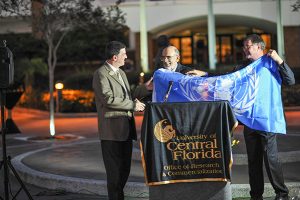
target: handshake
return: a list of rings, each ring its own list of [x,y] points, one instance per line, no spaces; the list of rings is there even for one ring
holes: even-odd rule
[[[145,104],[141,102],[137,99],[135,99],[134,103],[135,101],[134,111],[136,111],[141,112],[145,110]]]

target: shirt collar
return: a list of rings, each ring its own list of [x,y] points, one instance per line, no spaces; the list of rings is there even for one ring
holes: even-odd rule
[[[176,65],[177,66],[170,68],[172,69],[168,68],[164,68],[167,69],[174,72],[176,71],[178,64],[177,62]]]
[[[176,65],[172,70],[174,73],[176,71],[178,64],[177,62]]]
[[[114,72],[120,71],[119,70],[119,68],[117,68],[111,65],[111,64],[106,61],[106,63],[113,71]]]

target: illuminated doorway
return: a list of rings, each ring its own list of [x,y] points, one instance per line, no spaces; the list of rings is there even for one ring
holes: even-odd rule
[[[183,36],[179,37],[174,37],[170,38],[170,44],[176,47],[180,52],[180,59],[181,64],[186,65],[193,65],[193,40],[191,36]]]
[[[184,65],[189,65],[195,68],[199,68],[208,67],[208,38],[206,34],[197,33],[190,36],[172,36],[170,39],[170,44],[176,47],[180,51],[180,55],[181,59],[180,62]],[[217,67],[237,65],[236,64],[240,61],[244,59],[243,50],[243,39],[249,34],[243,33],[239,34],[218,34],[216,37],[216,55]],[[262,33],[264,34],[259,34],[266,43],[266,49],[271,49],[272,39],[271,34],[267,33]]]

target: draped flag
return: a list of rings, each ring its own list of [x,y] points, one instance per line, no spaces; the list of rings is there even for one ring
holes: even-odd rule
[[[232,157],[230,135],[237,125],[237,120],[227,100],[225,101],[207,102],[190,102],[168,103],[149,103],[145,109],[143,122],[141,132],[141,139],[142,161],[147,185],[156,185],[183,182],[214,181],[231,181],[231,175]]]
[[[163,102],[170,85],[169,83],[173,83],[168,98],[167,102],[209,101],[228,100],[238,120],[245,125],[253,129],[275,133],[286,134],[286,124],[283,109],[281,95],[281,78],[279,73],[277,64],[269,57],[265,55],[260,58],[246,67],[238,71],[224,75],[219,76],[205,77],[189,76],[163,69],[157,70],[154,75],[154,79],[153,102]]]

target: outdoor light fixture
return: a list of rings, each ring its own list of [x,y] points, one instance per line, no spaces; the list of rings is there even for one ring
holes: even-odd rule
[[[144,72],[141,72],[139,78],[139,83],[140,85],[144,83],[144,74],[145,76]]]
[[[62,94],[62,89],[64,88],[64,84],[60,81],[57,81],[55,85],[56,93],[57,91],[56,96],[56,111],[58,114],[60,105],[60,101]]]
[[[62,90],[64,88],[64,84],[61,82],[56,82],[55,87],[56,90]]]

